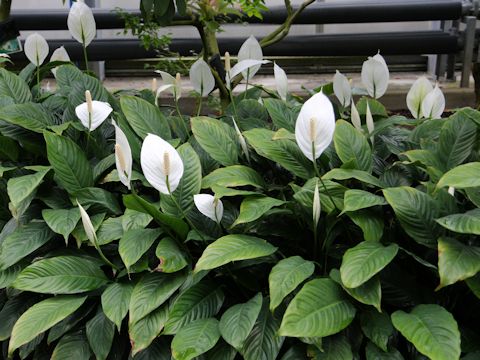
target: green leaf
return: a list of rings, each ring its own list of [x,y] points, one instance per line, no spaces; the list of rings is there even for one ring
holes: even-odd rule
[[[32,340],[37,336],[50,328],[77,310],[85,301],[88,297],[62,296],[57,296],[42,301],[32,306],[18,319],[13,328],[9,345],[8,352],[10,357],[16,349]]]
[[[480,162],[473,162],[461,165],[454,168],[443,175],[439,181],[437,185],[438,188],[449,186],[459,189],[469,188],[476,187],[480,187],[480,178],[478,175],[480,172]]]
[[[89,210],[96,212],[106,212],[113,215],[118,215],[122,213],[122,210],[119,204],[115,195],[110,192],[100,188],[94,187],[87,187],[74,192],[72,196],[72,202],[76,203],[77,200],[82,206],[90,205]]]
[[[176,274],[177,275],[167,275],[155,273],[151,273],[143,276],[134,288],[131,296],[129,308],[129,323],[135,323],[156,309],[171,297],[176,290],[182,285],[185,280],[185,276]]]
[[[278,335],[278,331],[280,322],[277,316],[272,315],[269,311],[267,301],[263,301],[262,308],[253,328],[246,340],[240,352],[245,360],[256,360],[260,359],[265,360],[275,360],[277,357],[284,341],[284,337]]]
[[[282,205],[286,202],[284,201],[273,198],[264,196],[252,196],[244,198],[240,206],[240,211],[239,215],[235,221],[232,225],[232,227],[237,225],[254,221],[261,217],[273,207],[277,207]]]
[[[51,360],[61,360],[65,359],[70,358],[77,360],[89,360],[91,357],[91,353],[90,348],[84,333],[82,332],[75,333],[70,333],[63,336],[56,346],[51,356]]]
[[[144,229],[151,222],[153,218],[148,214],[129,209],[126,209],[124,214],[121,218],[121,224],[123,231],[133,230],[140,229]]]
[[[358,226],[362,229],[365,241],[373,241],[375,242],[380,241],[383,235],[384,225],[384,218],[376,213],[368,209],[363,209],[353,212],[346,212],[347,216]]]
[[[17,296],[11,297],[3,306],[0,312],[0,341],[4,341],[8,339],[11,335],[12,330],[15,324],[18,319],[28,308],[34,304],[37,299],[29,294],[24,294]]]
[[[263,100],[264,105],[268,112],[271,118],[273,123],[277,129],[285,128],[287,130],[291,132],[295,132],[295,123],[297,115],[292,110],[288,108],[284,101],[277,99],[267,98]]]
[[[436,155],[443,170],[449,170],[461,164],[464,160],[468,158],[473,149],[477,136],[477,126],[465,115],[463,110],[458,111],[447,120],[441,130]]]
[[[16,125],[28,130],[39,133],[42,133],[49,126],[54,125],[54,123],[48,112],[44,108],[41,104],[31,103],[25,103],[23,104],[15,104],[3,107],[0,115],[0,119],[10,124]]]
[[[108,318],[117,326],[118,331],[120,331],[121,324],[127,313],[129,309],[130,301],[133,290],[133,284],[129,282],[127,283],[121,283],[117,282],[119,283],[114,283],[108,286],[102,294],[101,298],[101,302],[103,311]]]
[[[380,281],[378,277],[374,277],[369,280],[363,284],[355,288],[348,288],[342,283],[340,273],[338,269],[332,269],[329,275],[331,279],[341,286],[346,292],[356,300],[364,304],[374,306],[377,310],[377,311],[381,312],[381,286]]]
[[[118,251],[123,262],[128,269],[139,260],[142,256],[153,244],[156,239],[162,234],[162,230],[157,228],[158,229],[139,229],[126,231],[120,239],[119,244]]]
[[[371,112],[373,116],[385,117],[389,117],[386,109],[385,106],[378,101],[377,100],[365,97],[362,97],[357,103],[356,107],[360,115],[365,116],[366,114],[367,101],[370,108]]]
[[[24,206],[28,207],[34,196],[38,187],[41,183],[46,174],[49,172],[50,168],[46,168],[35,173],[18,177],[10,178],[7,183],[7,190],[11,203],[11,205],[17,214],[21,214],[21,210]]]
[[[150,203],[134,193],[129,195],[124,195],[123,198],[124,205],[129,209],[144,213],[151,215],[156,222],[160,225],[163,225],[172,230],[176,233],[183,239],[185,239],[188,233],[189,229],[188,225],[181,219],[173,216],[162,213],[154,204]]]
[[[347,338],[343,335],[337,335],[323,339],[323,351],[316,349],[312,349],[315,355],[313,359],[316,360],[354,360],[350,344]]]
[[[166,117],[161,112],[158,107],[153,105],[147,101],[138,97],[130,96],[122,96],[120,99],[120,106],[129,124],[138,136],[143,139],[150,133],[157,135],[166,140],[171,139],[171,132]]]
[[[465,245],[455,239],[449,238],[440,238],[438,241],[438,269],[440,277],[440,283],[436,290],[455,283],[458,281],[464,280],[473,276],[480,271],[480,247],[471,246]]]
[[[102,270],[98,267],[98,263],[92,261],[84,257],[70,256],[58,256],[37,261],[30,265],[22,271],[15,281],[12,286],[20,290],[51,294],[74,294],[94,290],[106,284],[108,280]]]
[[[351,303],[346,300],[340,286],[329,279],[315,279],[306,283],[300,291],[290,303],[284,315],[280,329],[279,334],[283,336],[300,337],[325,337],[337,333],[347,327],[351,322],[355,315],[355,309]]]
[[[272,131],[265,129],[256,128],[243,133],[249,144],[252,145],[255,150],[259,155],[277,163],[298,177],[305,179],[309,179],[314,176],[312,162],[306,158],[294,141],[282,139],[277,140],[273,140],[275,133]]]
[[[363,311],[360,315],[360,320],[361,328],[366,337],[382,350],[386,352],[388,349],[388,342],[391,335],[392,337],[394,330],[389,315],[385,313],[381,313],[376,311]]]
[[[32,95],[28,86],[23,80],[12,72],[7,70],[3,68],[0,68],[0,95],[7,96],[13,99],[17,103],[24,103],[32,100]]]
[[[97,237],[97,241],[99,245],[104,245],[110,243],[115,240],[119,240],[123,236],[124,230],[122,226],[122,217],[111,217],[102,222],[100,226],[96,232]]]
[[[480,209],[476,208],[478,209],[470,210],[463,214],[454,214],[443,217],[436,220],[439,224],[447,229],[458,233],[467,234],[471,234],[480,235]]]
[[[232,114],[235,118],[241,130],[248,130],[254,128],[263,128],[269,126],[268,121],[268,115],[267,111],[263,105],[258,102],[258,99],[242,99],[236,106],[236,113],[235,110]]]
[[[3,289],[9,287],[26,265],[26,263],[25,262],[21,262],[11,266],[5,270],[0,270],[0,289]]]
[[[347,188],[335,182],[324,179],[323,184],[319,183],[320,201],[322,210],[329,213],[337,209],[343,209],[344,204],[343,203],[344,194]],[[302,205],[309,214],[312,214],[314,193],[318,178],[315,177],[307,181],[301,189],[295,185],[292,185],[293,190],[295,191],[294,198],[297,201]],[[322,186],[325,185],[325,188]]]
[[[55,325],[48,331],[47,344],[51,344],[59,339],[64,335],[69,332],[73,329],[90,314],[91,310],[90,306],[84,304],[83,306],[73,313]]]
[[[141,351],[136,353],[134,357],[135,360],[171,360],[171,355],[170,344],[166,342],[163,337],[159,337],[152,342],[148,347]]]
[[[350,189],[345,192],[344,201],[344,212],[350,211],[354,211],[375,206],[382,205],[386,205],[387,203],[383,197],[373,194],[367,191],[360,190],[354,189]]]
[[[430,247],[436,247],[436,242],[440,230],[438,225],[434,219],[439,217],[439,209],[437,204],[431,196],[416,189],[408,187],[398,187],[383,190],[384,197],[393,209],[403,228],[414,240],[420,244]]]
[[[222,315],[219,326],[220,332],[223,338],[228,343],[238,350],[242,347],[243,343],[251,332],[254,326],[262,307],[262,295],[259,293],[246,303],[238,304],[231,307]]]
[[[211,188],[214,186],[237,187],[250,185],[259,188],[265,188],[265,183],[263,179],[254,169],[241,165],[232,166],[221,168],[215,170],[203,178],[202,183],[202,188]]]
[[[89,344],[95,355],[97,360],[105,360],[107,357],[110,351],[115,333],[115,327],[114,323],[109,320],[101,310],[92,319],[87,322],[86,327],[86,335],[88,339]]]
[[[355,288],[363,284],[378,273],[390,263],[396,255],[398,251],[398,245],[392,244],[385,246],[378,242],[369,241],[365,241],[347,250],[344,255],[340,269],[342,283],[348,288]]]
[[[188,264],[187,256],[178,246],[175,240],[169,237],[164,237],[159,243],[156,249],[156,255],[160,262],[156,270],[166,273],[173,273],[185,268]]]
[[[171,195],[167,195],[161,194],[161,206],[164,211],[170,214],[180,217],[182,216],[176,204],[179,204],[184,213],[188,213],[193,206],[193,196],[201,192],[202,172],[200,160],[197,154],[190,144],[186,143],[177,149],[178,152],[184,164],[184,172],[177,188]]]
[[[354,178],[362,182],[376,187],[383,188],[384,186],[380,180],[375,177],[364,171],[352,169],[344,169],[336,168],[331,170],[321,177],[325,180],[345,180]]]
[[[3,240],[0,245],[0,271],[8,268],[35,251],[52,239],[54,235],[53,233],[44,222],[31,222],[26,225],[20,226]]]
[[[368,343],[366,347],[366,360],[404,360],[403,356],[401,354],[397,349],[385,350],[380,350],[378,347],[371,343]]]
[[[298,285],[299,285],[313,274],[315,267],[313,262],[305,260],[299,256],[293,256],[279,261],[272,269],[269,276],[270,307],[270,311],[274,311],[277,306],[281,303],[286,296],[296,289]]]
[[[5,160],[10,160],[17,161],[20,152],[20,148],[18,143],[12,139],[9,138],[5,136],[0,136],[0,159]],[[3,172],[5,170],[0,171],[0,177],[4,176],[3,175]]]
[[[44,135],[47,146],[47,153],[48,159],[54,170],[59,184],[69,192],[72,193],[85,187],[89,187],[93,185],[93,174],[92,169],[87,159],[85,154],[79,146],[70,139],[52,133],[44,132]]]
[[[80,212],[78,208],[74,208],[70,209],[44,209],[42,212],[42,216],[47,224],[55,233],[63,235],[66,243],[68,242],[68,237],[75,228],[81,217]]]
[[[165,305],[150,313],[138,321],[132,324],[129,324],[129,333],[132,350],[132,356],[145,349],[158,337],[166,322],[168,317],[168,307]]]
[[[356,129],[349,123],[343,120],[337,120],[334,136],[334,143],[337,154],[344,164],[348,163],[352,165],[355,169],[371,172],[372,168],[372,152],[366,137]]]
[[[164,333],[167,334],[174,334],[176,333],[187,324],[198,319],[202,319],[212,317],[216,315],[222,306],[224,299],[224,294],[220,289],[215,287],[210,282],[200,282],[182,293],[176,298],[170,309],[168,322],[166,323]]]
[[[396,311],[391,316],[394,327],[409,341],[414,345],[417,350],[428,357],[433,360],[450,360],[459,359],[461,354],[460,345],[460,334],[457,323],[454,318],[449,312],[439,305],[427,304],[423,304],[415,307],[409,314],[402,311]]]
[[[220,337],[219,325],[217,320],[213,318],[208,318],[206,319],[200,319],[192,322],[180,329],[173,339],[171,345],[173,358],[176,360],[190,360],[206,352],[215,346]]]
[[[239,149],[239,143],[234,128],[221,121],[206,117],[195,117],[191,119],[192,131],[196,139],[202,148],[214,159],[224,166],[234,165],[238,163]]]
[[[235,234],[224,236],[207,246],[197,263],[194,271],[198,272],[202,270],[206,270],[213,269],[233,261],[246,260],[271,255],[278,249],[264,240],[259,238],[245,235]]]

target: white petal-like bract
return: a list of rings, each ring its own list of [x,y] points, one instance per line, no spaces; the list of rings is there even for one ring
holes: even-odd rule
[[[33,33],[26,38],[24,46],[24,51],[26,56],[30,62],[37,66],[42,65],[48,55],[49,47],[47,42],[44,37],[37,33]]]
[[[429,80],[424,76],[417,79],[413,84],[410,89],[407,95],[406,100],[407,106],[411,113],[413,117],[417,119],[423,117],[422,109],[422,103],[427,94],[433,90],[433,87]]]
[[[366,113],[366,124],[368,132],[371,136],[371,140],[373,144],[373,137],[371,134],[373,133],[374,129],[374,122],[370,107],[367,100]]]
[[[210,68],[208,64],[204,60],[200,58],[192,65],[189,72],[190,80],[195,91],[203,97],[208,95],[214,89],[215,85],[215,80]]]
[[[357,109],[355,105],[354,101],[351,101],[351,121],[354,126],[357,130],[362,131],[361,118]]]
[[[178,186],[184,171],[184,166],[181,157],[173,146],[159,136],[152,134],[148,134],[142,145],[141,152],[141,165],[144,175],[149,183],[157,190],[164,194],[171,194]]]
[[[62,46],[58,48],[52,53],[51,59],[50,57],[50,62],[60,61],[69,62],[70,60],[70,58],[67,52],[63,46]],[[57,67],[56,67],[51,70],[54,76],[56,76],[56,73]]]
[[[330,144],[333,138],[335,127],[335,115],[333,107],[328,97],[321,93],[317,93],[304,103],[296,120],[295,133],[296,141],[299,147],[306,157],[312,161],[316,160]]]
[[[320,217],[321,209],[320,196],[318,186],[318,180],[317,180],[314,192],[313,205],[313,209],[312,207],[313,213],[313,219],[314,227],[317,228]]]
[[[274,64],[274,77],[277,91],[282,100],[286,101],[288,92],[288,79],[286,74],[284,70],[279,66],[275,63]]]
[[[70,9],[69,14],[67,19],[67,23],[68,29],[73,38],[85,46],[85,47],[89,45],[96,35],[96,23],[91,9],[84,3],[80,1],[75,1]]]
[[[180,81],[175,77],[166,72],[158,70],[154,71],[158,73],[161,75],[163,83],[164,83],[157,91],[157,98],[161,88],[163,92],[165,89],[170,89],[173,95],[177,101],[181,97],[182,91]]]
[[[96,235],[94,227],[88,214],[85,210],[77,200],[77,205],[78,205],[81,216],[83,226],[88,239],[90,240],[92,244],[96,244]]]
[[[229,75],[230,79],[232,79],[239,74],[244,72],[247,69],[264,64],[271,62],[267,60],[253,60],[247,59],[249,60],[244,60],[240,61],[234,66],[230,69]]]
[[[89,131],[93,131],[101,125],[108,117],[112,111],[111,107],[108,103],[99,101],[92,101],[92,110],[91,115],[89,111],[89,107],[87,102],[82,103],[75,108],[75,113],[82,123]]]
[[[423,100],[421,107],[423,116],[428,118],[437,119],[441,118],[441,114],[442,115],[445,108],[445,98],[443,93],[437,84],[434,89],[427,94]]]
[[[262,49],[259,43],[252,34],[242,45],[238,53],[238,61],[240,62],[244,60],[263,60],[263,54]],[[260,68],[260,65],[256,65],[248,68],[243,71],[243,77],[248,81],[253,77]]]
[[[234,118],[232,116],[232,119],[234,126],[236,132],[242,149],[246,156],[247,160],[248,162],[249,160],[249,154],[248,147],[246,141],[237,124]]]
[[[132,164],[133,162],[131,149],[127,138],[125,134],[117,124],[112,120],[115,130],[115,154],[116,166],[120,181],[130,190],[131,187],[130,184],[132,172]]]
[[[372,97],[377,99],[384,95],[388,87],[389,77],[389,71],[384,59],[378,54],[364,62],[362,66],[361,76],[362,82],[366,88],[369,95]]]
[[[196,206],[200,213],[201,213],[215,222],[220,223],[222,219],[224,210],[222,201],[220,199],[216,199],[213,195],[207,194],[195,194],[194,197],[194,202]]]
[[[333,87],[335,95],[339,101],[342,106],[345,107],[349,106],[351,102],[352,93],[350,84],[347,78],[337,70],[333,78]]]

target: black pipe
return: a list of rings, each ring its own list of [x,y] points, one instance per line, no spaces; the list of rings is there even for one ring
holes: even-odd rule
[[[347,23],[388,22],[417,21],[454,20],[461,18],[463,9],[461,0],[396,0],[392,1],[378,1],[343,3],[320,3],[309,6],[302,12],[295,22],[297,24],[324,24]],[[40,10],[36,11],[26,10],[15,10],[11,15],[21,30],[65,30],[68,12],[64,10]],[[263,19],[251,18],[228,17],[229,22],[239,21],[262,24],[282,24],[287,16],[284,6],[276,6],[263,13]],[[111,29],[124,28],[125,24],[122,18],[112,10],[94,9],[94,14],[98,29]],[[135,11],[130,14],[140,15],[139,11]],[[175,17],[179,20],[185,20],[186,18]]]
[[[438,54],[455,53],[460,50],[461,44],[458,37],[441,31],[424,31],[416,32],[375,33],[369,34],[329,34],[290,36],[275,44],[264,49],[265,56],[334,56],[375,55],[378,50],[384,55]],[[93,41],[87,49],[90,60],[115,60],[152,58],[156,56],[155,51],[146,51],[137,39],[99,39]],[[201,42],[197,39],[181,39],[173,39],[170,49],[184,56],[198,54],[201,50]],[[72,60],[83,60],[82,46],[74,40],[50,40],[49,43],[51,51],[58,47],[64,45]],[[236,54],[245,38],[219,38],[219,46],[222,53],[228,51],[232,54]],[[21,60],[25,58],[23,53],[12,54],[13,60]]]

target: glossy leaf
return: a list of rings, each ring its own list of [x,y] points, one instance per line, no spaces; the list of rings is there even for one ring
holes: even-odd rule
[[[173,273],[185,268],[188,264],[187,256],[178,246],[175,240],[169,237],[164,237],[159,243],[156,249],[156,257],[160,260],[160,264],[157,266],[156,270],[166,273]]]
[[[242,202],[240,206],[240,211],[239,215],[235,221],[232,225],[232,227],[237,225],[254,221],[258,219],[274,207],[280,206],[284,204],[284,201],[277,199],[269,197],[259,196],[252,196],[250,197],[246,197]]]
[[[334,140],[335,148],[338,155],[344,164],[351,164],[355,169],[370,172],[372,168],[372,154],[370,146],[367,141],[366,137],[357,130],[349,123],[343,120],[336,121]]]
[[[113,339],[115,331],[115,327],[114,323],[109,320],[101,310],[92,319],[87,322],[86,327],[86,335],[88,339],[89,344],[95,355],[97,360],[105,360],[109,354]]]
[[[144,253],[152,246],[155,241],[163,232],[159,229],[138,229],[134,230],[125,231],[119,242],[119,246],[118,251],[123,262],[128,269],[139,260]]]
[[[78,208],[73,208],[71,209],[46,209],[42,211],[43,218],[47,224],[55,233],[63,235],[66,243],[70,234],[75,228],[80,219],[80,213]]]
[[[379,196],[363,190],[352,189],[345,192],[344,203],[344,211],[354,211],[375,206],[382,205],[386,205],[387,203],[383,197]]]
[[[168,314],[168,310],[166,306],[162,306],[136,322],[129,324],[129,335],[132,348],[132,355],[134,356],[139,352],[147,348],[158,336],[162,330],[167,320]]]
[[[80,332],[70,333],[63,336],[57,344],[52,354],[51,360],[59,360],[71,357],[72,358],[80,360],[89,360],[91,356],[90,348],[84,333]]]
[[[449,230],[459,233],[480,235],[480,209],[474,209],[462,214],[454,214],[443,217],[436,220],[440,225]]]
[[[376,311],[364,311],[360,316],[361,328],[366,337],[382,350],[386,352],[388,349],[388,342],[391,335],[392,337],[394,330],[389,315],[385,313],[380,313]]]
[[[24,103],[32,100],[32,95],[28,86],[20,77],[13,73],[3,68],[0,68],[0,95],[8,96],[16,102],[14,103]]]
[[[190,360],[206,352],[214,347],[220,337],[219,325],[217,320],[213,318],[208,318],[206,319],[200,319],[192,322],[183,327],[174,337],[171,345],[173,358],[176,360]]]
[[[202,179],[202,188],[211,188],[216,185],[217,186],[234,187],[251,185],[255,187],[262,188],[266,185],[262,177],[254,169],[241,165],[235,165],[231,166],[220,168],[213,171]]]
[[[120,331],[121,324],[127,313],[129,309],[130,301],[133,290],[133,284],[129,283],[123,283],[117,282],[109,285],[104,291],[101,296],[101,302],[103,311],[109,320],[110,319],[117,327],[118,331]]]
[[[442,187],[450,186],[459,189],[469,188],[476,187],[480,187],[480,178],[478,175],[480,171],[480,162],[472,162],[466,164],[460,165],[456,167],[444,174],[438,182],[437,187],[441,188]]]

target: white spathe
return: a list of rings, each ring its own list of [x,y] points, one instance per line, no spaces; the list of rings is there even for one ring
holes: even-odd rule
[[[213,195],[207,194],[195,194],[194,197],[194,202],[196,206],[200,213],[201,213],[215,222],[220,223],[222,219],[224,210],[223,204],[220,199],[216,199]]]
[[[148,134],[142,145],[141,152],[141,164],[142,170],[147,180],[155,189],[164,194],[171,194],[178,186],[183,175],[184,167],[181,157],[173,146],[159,136],[152,134]]]
[[[383,57],[379,53],[373,57],[371,57],[363,63],[362,67],[361,76],[362,82],[366,88],[367,91],[370,96],[377,99],[384,95],[388,87],[389,77],[389,71],[385,61]]]
[[[427,94],[433,90],[433,87],[429,80],[424,76],[417,79],[413,84],[407,94],[406,101],[407,106],[413,117],[417,119],[423,117],[422,109],[422,103]]]
[[[93,131],[101,125],[108,117],[112,111],[111,107],[108,103],[99,101],[92,101],[90,93],[87,89],[86,94],[86,102],[79,105],[75,108],[75,112],[77,116],[80,120],[84,127],[86,127],[89,131]]]
[[[190,67],[189,73],[190,81],[195,91],[203,97],[208,95],[214,89],[215,85],[215,80],[210,68],[210,67],[204,60],[200,58]]]
[[[166,72],[158,70],[154,71],[158,73],[162,76],[163,85],[160,86],[157,91],[156,97],[157,99],[160,94],[160,93],[168,89],[170,89],[176,101],[177,101],[181,98],[182,92],[181,84],[180,80],[180,76],[177,74],[176,78]]]
[[[261,47],[259,43],[252,34],[242,45],[238,53],[238,61],[240,62],[244,60],[263,60],[263,52]],[[260,68],[260,64],[246,69],[242,72],[244,78],[248,81],[255,75]]]
[[[328,97],[321,93],[317,93],[304,103],[296,120],[295,133],[296,141],[300,149],[309,160],[315,161],[331,143],[335,128],[335,115],[333,107]]]
[[[48,44],[44,37],[37,33],[33,33],[26,38],[24,46],[24,51],[26,56],[30,62],[36,66],[42,65],[45,60],[48,56],[49,48]]]
[[[337,70],[333,78],[333,87],[335,95],[343,107],[346,107],[350,105],[352,97],[352,93],[350,84],[347,78]]]
[[[61,61],[65,62],[69,62],[70,60],[70,58],[67,52],[63,46],[60,47],[54,50],[50,59],[50,62]],[[56,67],[51,70],[54,76],[56,76],[56,71],[58,67]]]
[[[357,109],[353,100],[351,103],[351,121],[354,126],[357,130],[362,131],[361,118]]]
[[[92,244],[96,244],[96,235],[94,227],[88,214],[85,210],[77,200],[77,205],[78,205],[81,216],[83,226],[88,239],[89,239]]]
[[[434,89],[427,94],[423,100],[421,105],[422,115],[425,117],[433,119],[439,119],[443,113],[445,106],[445,98],[443,93],[437,84]]]
[[[288,79],[286,74],[284,70],[274,62],[274,77],[277,91],[282,100],[285,101],[287,100],[288,88]]]
[[[75,1],[70,9],[69,14],[67,19],[67,23],[68,29],[73,38],[80,43],[87,47],[96,36],[96,23],[91,9],[84,3],[79,1]]]
[[[370,107],[368,102],[367,100],[366,111],[366,124],[369,134],[372,134],[374,130],[374,122]]]
[[[317,179],[314,192],[313,203],[313,208],[312,206],[313,214],[313,219],[314,227],[317,228],[320,217],[321,209],[320,197],[318,185],[318,181]]]
[[[233,124],[239,140],[239,142],[243,151],[246,156],[248,162],[250,161],[249,158],[249,154],[248,147],[246,141],[237,124],[234,118],[232,117]]]
[[[262,65],[263,64],[269,63],[271,61],[265,60],[252,60],[248,59],[250,60],[243,60],[239,62],[234,66],[233,66],[229,72],[227,72],[227,85],[230,89],[230,83],[231,79],[232,79],[239,74],[244,72],[247,69]]]
[[[120,181],[130,190],[131,186],[132,166],[133,162],[131,149],[127,138],[125,134],[117,124],[112,119],[112,123],[115,129],[115,154],[116,166]]]

